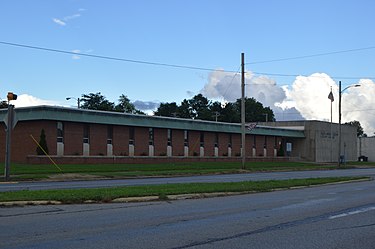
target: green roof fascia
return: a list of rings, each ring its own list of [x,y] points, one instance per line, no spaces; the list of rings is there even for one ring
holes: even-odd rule
[[[146,127],[163,128],[204,131],[231,133],[241,133],[241,125],[239,124],[186,119],[165,117],[152,116],[114,112],[101,111],[81,109],[52,106],[36,106],[30,107],[15,108],[16,118],[19,121],[50,120],[72,122],[95,123],[99,124],[120,125]],[[247,134],[289,137],[304,138],[304,132],[293,130],[268,127],[257,127],[250,131],[246,131]],[[0,112],[0,120],[4,120],[6,115],[7,109],[2,109]]]

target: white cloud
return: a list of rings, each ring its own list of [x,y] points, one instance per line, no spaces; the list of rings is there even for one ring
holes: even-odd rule
[[[331,106],[331,102],[328,98],[331,88],[334,96],[334,101],[332,104],[333,122],[338,122],[338,102],[339,98],[338,89],[338,83],[333,80],[329,75],[322,73],[316,73],[309,76],[297,76],[291,86],[278,86],[274,80],[266,76],[257,76],[249,72],[246,75],[246,97],[253,97],[260,102],[266,107],[268,106],[273,110],[277,120],[299,120],[304,119],[313,120],[330,121]],[[342,97],[342,123],[356,120],[360,122],[365,132],[369,135],[373,135],[375,131],[375,91],[375,84],[373,80],[363,79],[358,82],[351,82],[351,84],[342,85],[342,89],[353,84],[361,84],[361,87],[350,87],[343,92]],[[222,70],[217,70],[209,74],[207,83],[201,91],[203,95],[210,99],[232,102],[241,97],[241,79],[239,74],[230,73]]]
[[[354,84],[361,84],[361,87],[352,87],[346,90],[342,95],[342,121],[347,122],[355,120],[359,121],[364,129],[365,132],[369,135],[374,135],[375,129],[375,97],[375,82],[371,80],[366,79],[362,79],[358,82]]]
[[[328,75],[317,73],[307,77],[298,76],[290,88],[286,88],[287,99],[280,105],[285,105],[289,104],[289,107],[295,107],[302,115],[306,119],[330,121],[331,105],[331,101],[327,98],[330,92],[331,86],[334,97],[334,101],[332,104],[332,114],[333,122],[338,122],[339,120],[338,108],[339,100],[339,88],[338,83],[332,80]],[[369,135],[373,135],[375,131],[375,100],[373,97],[375,94],[375,83],[371,80],[362,79],[358,82],[354,82],[348,85],[342,85],[342,90],[349,86],[346,90],[342,92],[342,112],[342,123],[356,120],[360,122],[365,132]],[[356,84],[360,84],[360,87],[350,87]]]
[[[80,14],[76,14],[68,16],[67,16],[62,19],[65,21],[67,21],[78,18],[82,15]]]
[[[59,19],[55,18],[51,19],[54,20],[52,21],[59,25],[64,26],[66,25],[66,23]]]
[[[74,55],[73,54],[72,59],[77,60],[81,58],[79,55]],[[81,51],[79,50],[74,50],[71,52],[76,53],[81,53]]]
[[[59,103],[55,101],[47,100],[40,99],[30,95],[26,94],[22,94],[17,97],[17,100],[11,101],[11,103],[17,107],[37,106],[40,105],[51,105],[56,106],[54,105],[59,105]]]
[[[82,14],[79,13],[75,14],[63,17],[64,18],[53,18],[52,21],[61,26],[66,26],[67,24],[67,22],[69,22],[74,19],[76,19],[82,16],[80,15]],[[84,11],[84,9],[80,9],[77,11],[82,12]]]
[[[229,73],[222,70],[217,70],[209,74],[208,82],[202,90],[202,94],[209,98],[221,98],[227,101],[233,102],[241,97],[241,81],[240,74]],[[277,86],[275,80],[272,79],[266,76],[255,76],[252,72],[247,72],[245,76],[245,80],[246,86],[245,85],[246,93],[246,97],[252,97],[263,103],[263,105],[268,106],[273,106],[275,102],[279,102],[284,100],[286,96],[284,90],[279,86]]]
[[[252,72],[247,72],[245,76],[246,90],[246,96],[255,98],[255,99],[263,104],[263,106],[273,109],[277,120],[284,119],[300,119],[302,118],[295,109],[290,110],[295,106],[281,108],[278,104],[283,102],[286,98],[286,94],[284,89],[276,84],[276,81],[266,76],[255,76]],[[209,74],[208,81],[207,83],[201,91],[203,95],[210,99],[217,99],[223,102],[233,102],[241,97],[241,78],[240,74],[231,73],[221,70],[217,70]],[[282,115],[287,112],[289,116]],[[293,116],[290,114],[294,113]]]
[[[306,119],[312,119],[330,121],[330,105],[331,101],[327,98],[330,92],[330,87],[333,87],[332,91],[335,99],[338,99],[336,94],[338,90],[336,83],[326,74],[322,73],[315,73],[308,77],[302,76],[298,76],[291,86],[291,89],[287,88],[284,88],[287,98],[285,101],[280,103],[280,106],[286,105],[288,103],[290,107],[295,107],[302,115]]]
[[[138,109],[144,111],[153,111],[157,109],[159,107],[160,103],[159,101],[145,101],[137,100],[132,103]]]

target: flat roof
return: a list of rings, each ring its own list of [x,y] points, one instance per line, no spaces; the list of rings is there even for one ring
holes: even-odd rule
[[[115,112],[82,109],[54,106],[44,106],[21,107],[14,109],[16,114],[15,114],[17,122],[24,121],[49,120],[72,122],[91,123],[113,125],[138,126],[141,127],[166,128],[174,129],[191,130],[216,132],[231,133],[241,133],[241,124],[235,123],[228,123],[191,119],[173,118],[169,117],[153,116]],[[250,131],[246,129],[246,134],[289,137],[300,138],[305,138],[304,130],[296,130],[287,128],[271,127],[262,125],[261,127],[260,125]],[[0,120],[4,122],[7,114],[7,109],[0,109]]]

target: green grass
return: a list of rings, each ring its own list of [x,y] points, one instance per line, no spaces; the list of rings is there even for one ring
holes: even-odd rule
[[[354,161],[352,162],[348,162],[345,164],[349,165],[354,166],[352,165],[362,166],[371,167],[375,167],[375,162],[362,162]]]
[[[111,178],[139,177],[156,176],[191,175],[212,174],[218,174],[239,173],[243,172],[240,162],[192,162],[188,163],[176,163],[154,164],[94,164],[64,165],[59,165],[63,173],[78,174],[86,174]],[[334,169],[336,165],[321,165],[313,163],[297,162],[248,162],[246,166],[245,172],[257,172],[280,171],[311,170]],[[12,164],[10,171],[12,180],[33,180],[46,179],[54,175],[62,174],[54,165],[36,165]]]
[[[293,187],[318,185],[322,184],[363,179],[371,179],[360,177],[333,177],[331,178],[315,178],[303,179],[259,181],[234,182],[228,183],[200,183],[178,184],[149,185],[143,186],[120,187],[108,188],[86,189],[56,190],[48,190],[28,191],[28,190],[9,192],[0,192],[0,202],[13,201],[36,201],[40,200],[49,201],[60,201],[63,203],[83,203],[90,200],[98,202],[109,202],[117,198],[130,197],[155,196],[159,196],[159,199],[166,200],[168,195],[206,193],[229,192],[262,192],[271,191],[277,189],[287,189]]]

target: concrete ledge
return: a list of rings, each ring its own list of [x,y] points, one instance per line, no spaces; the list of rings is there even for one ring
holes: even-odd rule
[[[117,203],[138,202],[142,202],[153,201],[160,200],[159,196],[145,196],[143,197],[132,197],[118,198],[111,201],[113,203]]]
[[[35,205],[60,205],[63,203],[59,201],[45,201],[41,200],[43,201],[14,201],[4,202],[0,202],[0,206],[10,207],[15,206]]]

